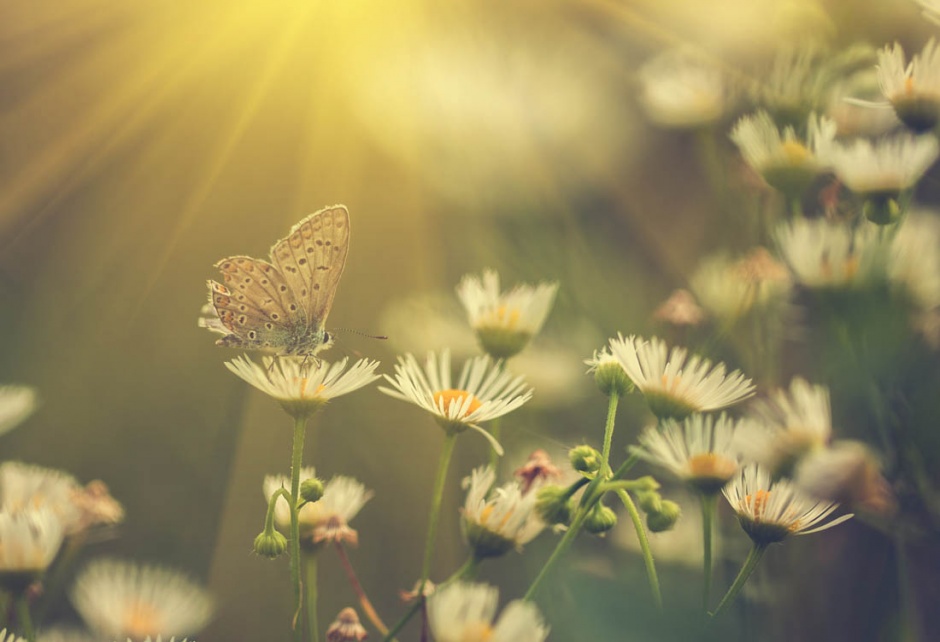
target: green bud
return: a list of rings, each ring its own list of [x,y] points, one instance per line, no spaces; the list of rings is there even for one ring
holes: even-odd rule
[[[654,490],[643,492],[637,492],[637,502],[641,510],[647,514],[654,514],[660,512],[662,508],[662,498],[658,492]]]
[[[300,487],[300,495],[303,500],[307,502],[315,502],[322,498],[324,490],[324,485],[322,481],[316,478],[310,478],[301,482]]]
[[[255,538],[254,543],[254,551],[259,555],[270,559],[274,559],[284,553],[287,547],[287,541],[284,535],[274,529],[269,532],[264,531]]]
[[[572,509],[569,494],[566,488],[558,486],[545,486],[538,490],[535,508],[542,520],[548,525],[566,524],[570,522]]]
[[[607,354],[595,358],[593,369],[595,383],[604,395],[610,396],[614,393],[621,397],[634,390],[635,386],[625,372],[620,364],[613,356]]]
[[[655,533],[671,530],[681,515],[681,510],[678,504],[669,500],[663,500],[661,503],[661,511],[647,514],[647,525],[650,531]]]
[[[656,479],[649,475],[648,475],[632,480],[633,490],[638,493],[646,493],[657,490],[661,487]]]
[[[569,451],[569,459],[574,469],[582,473],[593,474],[599,470],[601,463],[601,454],[595,449],[587,445],[582,445],[574,448]]]
[[[584,523],[584,528],[589,532],[595,534],[602,534],[613,528],[617,522],[617,517],[613,510],[599,502],[598,502],[587,517]]]

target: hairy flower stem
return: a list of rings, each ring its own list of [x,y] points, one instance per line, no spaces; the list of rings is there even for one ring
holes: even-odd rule
[[[584,491],[580,505],[575,513],[571,524],[527,591],[523,599],[531,601],[534,597],[538,589],[551,570],[571,545],[583,526],[594,505],[600,500],[603,494],[598,488],[603,481],[607,479],[610,471],[609,458],[616,413],[619,398],[616,392],[611,392],[605,428],[601,466],[595,477]],[[616,473],[621,474],[625,471],[625,466],[621,466]]]
[[[383,637],[388,634],[388,628],[379,616],[360,583],[346,551],[341,542],[337,541],[335,545],[336,550],[346,573],[351,586],[359,601],[364,613]]]
[[[317,612],[318,591],[317,590],[317,554],[314,552],[304,554],[304,577],[306,601],[306,611],[309,635],[309,639],[313,642],[319,642],[319,626]]]
[[[702,494],[700,497],[702,513],[703,543],[703,571],[704,575],[703,598],[703,612],[707,614],[712,580],[712,563],[713,539],[714,523],[717,506],[717,495],[713,494]]]
[[[663,605],[659,581],[645,528],[641,516],[628,492],[621,489],[616,491],[628,513],[634,526],[643,557],[652,596],[658,608],[662,609]]]
[[[494,440],[499,443],[501,438],[501,417],[496,417],[489,422],[488,431]],[[488,463],[498,478],[498,472],[500,460],[500,456],[496,449],[491,444],[489,450]]]
[[[457,434],[448,432],[446,436],[440,459],[432,496],[429,518],[429,522],[421,575],[418,588],[418,594],[423,596],[425,585],[429,577],[431,562],[435,545],[445,480],[450,461],[453,453]]]
[[[714,612],[710,613],[712,618],[717,617],[726,606],[733,600],[743,587],[749,577],[757,566],[767,548],[767,545],[760,545],[755,543],[732,585],[720,602]]]
[[[301,614],[304,608],[303,595],[303,586],[300,567],[301,563],[299,521],[299,499],[300,477],[307,417],[298,414],[295,418],[292,447],[291,480],[291,496],[290,507],[291,527],[290,546],[291,544],[290,565],[291,578],[295,599],[295,611],[292,623],[295,641],[300,642],[303,638],[303,630]],[[308,587],[308,591],[312,591],[315,599],[316,595],[316,587]],[[319,634],[314,630],[314,636]]]

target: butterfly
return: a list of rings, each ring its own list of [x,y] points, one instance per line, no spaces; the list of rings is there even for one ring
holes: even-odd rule
[[[324,327],[346,262],[350,234],[348,210],[342,205],[335,205],[315,212],[294,225],[286,237],[276,242],[270,251],[270,262],[245,256],[229,256],[214,265],[221,271],[224,284],[208,280],[209,302],[203,308],[199,326],[224,335],[215,344],[227,347],[265,351],[279,355],[311,357],[331,346],[334,338]]]

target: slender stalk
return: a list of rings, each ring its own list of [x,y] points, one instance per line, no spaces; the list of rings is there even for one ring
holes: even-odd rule
[[[802,202],[800,197],[793,197],[789,199],[789,213],[792,220],[797,220],[803,218],[803,211]]]
[[[382,642],[391,642],[400,631],[421,608],[424,602],[424,597],[420,595],[415,598],[414,604],[411,607],[393,627],[389,631],[382,640]]]
[[[0,628],[9,628],[10,612],[12,597],[9,592],[0,589]]]
[[[360,583],[349,558],[341,542],[337,541],[335,545],[336,550],[349,580],[351,586],[358,598],[363,611],[372,624],[383,636],[388,634],[388,628],[379,616]]]
[[[600,472],[601,476],[605,476],[611,471],[609,463],[609,459],[617,407],[619,400],[619,396],[616,390],[610,392],[607,417],[605,425],[605,429],[602,456],[603,465]]]
[[[430,567],[436,540],[437,531],[443,494],[443,490],[447,472],[456,441],[456,433],[447,432],[439,463],[433,491],[429,517],[429,523],[425,548],[421,577],[419,582],[418,591],[419,596],[424,594],[424,588],[430,574]]]
[[[298,414],[295,418],[292,447],[291,480],[291,499],[290,503],[291,531],[290,543],[291,547],[290,564],[291,579],[295,598],[295,611],[292,623],[294,634],[294,639],[299,642],[303,639],[303,629],[300,618],[303,608],[303,586],[300,567],[301,563],[299,523],[299,513],[298,509],[299,499],[300,476],[306,426],[307,420],[306,416]],[[316,587],[309,587],[315,595]]]
[[[656,604],[660,610],[663,606],[661,592],[657,573],[645,528],[643,524],[642,519],[632,499],[627,491],[621,489],[616,491],[618,496],[621,500],[630,516],[636,532],[643,556],[651,592]]]
[[[28,596],[24,593],[17,597],[17,622],[25,637],[28,642],[35,642],[36,638],[29,607],[29,601]]]
[[[496,442],[501,442],[501,421],[502,417],[496,417],[489,422],[488,431]],[[489,465],[497,475],[498,479],[498,470],[501,457],[494,448],[490,444],[488,462]]]
[[[543,581],[557,562],[570,546],[581,529],[590,511],[590,507],[586,506],[580,506],[577,511],[574,518],[569,528],[565,533],[531,585],[522,599],[530,602],[534,597]]]
[[[313,642],[319,642],[319,626],[317,612],[318,591],[317,590],[317,557],[316,553],[306,553],[304,556],[304,566],[306,606],[306,612],[310,639]]]
[[[717,507],[717,498],[715,494],[702,494],[700,498],[702,513],[703,543],[703,571],[704,575],[703,598],[703,612],[707,614],[710,595],[712,576],[712,564],[714,520]]]
[[[64,545],[64,550],[60,553],[52,571],[43,582],[43,589],[41,599],[36,608],[36,621],[41,625],[49,608],[57,596],[61,593],[65,579],[75,562],[79,553],[84,546],[88,538],[88,530],[83,530],[67,538]]]
[[[726,606],[733,600],[743,587],[749,577],[757,566],[767,548],[767,545],[759,545],[755,543],[732,585],[720,602],[714,612],[711,613],[711,617],[717,617]]]

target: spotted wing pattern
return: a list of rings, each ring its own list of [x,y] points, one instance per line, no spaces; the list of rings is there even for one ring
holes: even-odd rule
[[[221,260],[216,265],[221,271],[225,285],[209,280],[209,302],[218,319],[208,319],[203,322],[204,326],[216,331],[225,330],[231,333],[219,340],[218,344],[233,347],[279,350],[296,334],[304,331],[307,325],[304,309],[296,300],[284,278],[276,268],[267,262],[245,256],[236,256]]]
[[[305,317],[308,330],[321,330],[330,311],[337,287],[345,266],[349,243],[349,215],[345,206],[337,205],[316,212],[295,225],[287,237],[277,242],[271,249],[272,264],[282,275],[294,298],[300,305]]]

